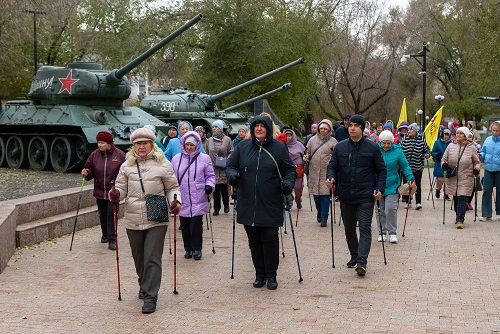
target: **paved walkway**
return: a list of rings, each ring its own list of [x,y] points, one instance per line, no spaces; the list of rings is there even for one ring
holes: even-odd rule
[[[423,210],[409,210],[405,239],[401,236],[406,211],[399,208],[399,244],[385,244],[387,266],[383,262],[382,244],[377,242],[375,224],[373,228],[374,240],[369,258],[367,276],[360,277],[345,265],[349,257],[342,227],[338,227],[339,205],[336,205],[337,223],[334,227],[335,255],[335,269],[332,265],[330,225],[323,229],[315,221],[316,211],[310,212],[307,193],[295,232],[303,282],[298,282],[298,272],[290,225],[283,239],[285,258],[281,258],[278,274],[279,288],[275,291],[252,288],[254,275],[244,229],[237,224],[236,231],[234,280],[231,276],[232,213],[212,218],[216,254],[212,253],[210,231],[205,230],[203,257],[201,261],[183,259],[182,240],[178,232],[177,295],[173,294],[173,256],[169,254],[169,241],[167,237],[164,261],[164,273],[156,313],[144,316],[140,311],[142,303],[137,297],[138,287],[126,234],[121,227],[119,238],[122,301],[117,300],[118,294],[115,253],[99,242],[101,232],[96,227],[77,232],[72,252],[68,252],[72,236],[66,236],[27,248],[18,249],[0,279],[0,333],[276,333],[343,333],[352,332],[381,333],[500,333],[500,283],[499,274],[500,222],[473,222],[474,216],[468,211],[464,230],[456,230],[450,202],[446,202],[446,224],[443,224],[443,200],[436,200],[435,209],[427,199],[428,185],[424,189]],[[296,213],[294,208],[292,214],[295,225]]]

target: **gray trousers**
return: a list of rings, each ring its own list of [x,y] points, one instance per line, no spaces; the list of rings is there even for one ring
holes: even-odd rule
[[[382,233],[384,236],[387,232],[391,235],[396,235],[397,223],[397,213],[399,201],[399,194],[391,194],[393,195],[383,196],[380,201],[380,219],[379,221],[378,211],[375,205],[375,214],[377,218],[377,229],[380,235],[380,220],[382,220]]]
[[[156,302],[158,292],[160,288],[162,272],[162,257],[167,226],[159,226],[144,230],[136,230],[126,229],[134,261],[140,289],[145,292],[145,296],[144,301],[152,301]]]

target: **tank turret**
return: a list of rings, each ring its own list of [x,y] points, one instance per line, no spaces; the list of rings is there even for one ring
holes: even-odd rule
[[[248,117],[238,113],[224,112],[220,112],[217,107],[216,103],[225,97],[249,86],[297,65],[304,63],[304,58],[302,57],[295,61],[227,90],[213,95],[194,92],[186,88],[168,89],[154,92],[142,100],[140,106],[146,111],[164,121],[172,123],[181,120],[186,120],[191,122],[193,126],[200,125],[209,129],[214,120],[221,119],[225,120],[228,125],[232,123],[238,124],[247,123]],[[237,135],[237,127],[228,126],[229,134],[233,135]],[[235,132],[230,129],[236,128]]]
[[[196,23],[203,17],[199,14],[148,50],[118,70],[103,70],[101,64],[92,62],[71,62],[67,67],[43,66],[36,73],[29,92],[30,100],[10,101],[3,105],[0,114],[0,166],[6,164],[12,168],[30,168],[36,170],[53,169],[59,172],[71,170],[79,171],[89,154],[97,147],[96,134],[103,129],[109,131],[113,134],[115,146],[128,150],[130,134],[136,129],[148,123],[157,127],[165,126],[164,122],[136,107],[124,107],[123,101],[127,99],[132,91],[125,75]]]

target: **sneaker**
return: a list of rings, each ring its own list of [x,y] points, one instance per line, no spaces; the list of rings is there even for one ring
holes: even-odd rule
[[[457,229],[463,229],[463,223],[461,222],[457,222]]]
[[[473,208],[471,204],[469,203],[467,203],[467,210],[473,210]]]
[[[436,190],[435,192],[435,196],[438,200],[440,197],[440,190]]]
[[[108,237],[103,235],[101,238],[101,241],[99,242],[104,243],[108,243]]]
[[[364,276],[366,273],[366,267],[362,266],[361,264],[357,264],[356,269],[355,267],[356,273],[360,276]]]
[[[417,204],[416,206],[416,210],[420,210],[422,207],[422,205],[421,204]]]
[[[110,250],[114,250],[112,251],[116,250],[116,245],[115,241],[110,241],[108,245],[108,249]]]
[[[412,205],[409,203],[408,202],[405,206],[405,208],[412,208]]]
[[[444,199],[447,201],[451,201],[451,198],[447,195],[446,194]]]
[[[356,262],[356,258],[354,257],[352,258],[351,259],[347,264],[346,264],[348,268],[355,268],[357,264]]]
[[[498,221],[500,221],[500,217],[498,214],[496,217],[497,222]]]
[[[393,234],[389,236],[390,238],[390,243],[394,243],[394,244],[398,243],[398,240],[396,235],[394,234]]]
[[[479,220],[482,221],[492,221],[492,218],[490,217],[480,217]]]
[[[379,235],[377,241],[380,242],[384,241],[385,243],[386,239],[386,235],[385,234],[383,235]]]

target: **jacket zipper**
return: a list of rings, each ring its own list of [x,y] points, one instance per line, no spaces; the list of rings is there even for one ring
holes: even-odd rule
[[[260,162],[260,157],[262,149],[262,145],[260,145],[258,157],[256,173],[254,188],[254,203],[256,204],[257,202],[257,189],[258,177],[258,173]],[[256,206],[255,204],[254,207],[252,224],[251,226],[255,226],[256,210],[255,211]]]
[[[103,187],[104,191],[103,197],[105,197],[102,199],[107,199],[106,196],[106,189],[107,191],[106,184],[106,179],[107,163],[107,152],[105,152],[104,171]]]

